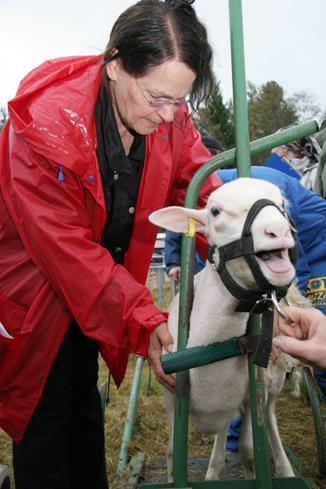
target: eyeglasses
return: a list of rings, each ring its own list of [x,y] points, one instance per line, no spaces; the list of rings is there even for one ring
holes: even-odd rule
[[[160,108],[166,105],[173,105],[177,107],[184,103],[188,103],[190,99],[183,98],[185,97],[178,99],[172,99],[161,97],[156,96],[151,94],[148,90],[142,88],[139,83],[137,79],[135,79],[138,88],[142,96],[146,103],[152,107]]]

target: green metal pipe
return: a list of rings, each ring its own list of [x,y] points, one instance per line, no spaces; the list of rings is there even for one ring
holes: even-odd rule
[[[236,160],[239,177],[246,177],[251,175],[250,165],[249,134],[248,119],[247,92],[245,72],[244,49],[242,14],[242,7],[241,0],[229,0],[230,27],[231,43],[232,65],[233,95],[235,116]],[[269,458],[269,453],[267,437],[265,428],[266,424],[266,416],[264,392],[264,387],[261,368],[256,369],[251,360],[252,355],[248,355],[248,362],[250,401],[252,421],[253,440],[255,467],[255,477],[257,489],[272,489],[272,476]],[[249,334],[256,334],[260,332],[259,319],[250,316],[248,331]]]
[[[309,121],[298,125],[259,139],[254,141],[249,144],[250,155],[254,156],[278,146],[282,145],[299,138],[313,134],[318,130],[318,125],[316,121]],[[196,207],[199,191],[202,185],[208,176],[219,168],[224,167],[231,167],[235,166],[235,160],[236,152],[235,147],[212,158],[203,165],[196,173],[189,184],[185,200],[185,207],[192,208]]]
[[[138,397],[140,388],[141,375],[144,357],[137,355],[131,392],[130,395],[128,408],[123,436],[120,448],[119,459],[117,470],[117,473],[122,473],[126,467],[128,463],[128,448],[132,438],[134,424],[137,408]]]
[[[245,71],[243,32],[241,0],[229,0],[230,33],[231,45],[232,72],[233,94],[233,98],[235,121],[236,157],[237,167],[239,172],[239,176],[250,176],[250,163],[249,140],[248,118],[247,95],[247,91]]]
[[[174,487],[179,488],[186,488],[188,476],[187,472],[188,450],[188,429],[189,407],[189,371],[181,371],[176,374],[176,386],[175,409],[173,456],[173,471]],[[193,288],[192,286],[194,273],[194,254],[195,242],[193,239],[183,236],[181,241],[188,240],[188,244],[186,252],[182,253],[181,260],[181,272],[179,308],[178,348],[178,350],[185,349],[187,341],[190,316],[190,311],[192,306]]]

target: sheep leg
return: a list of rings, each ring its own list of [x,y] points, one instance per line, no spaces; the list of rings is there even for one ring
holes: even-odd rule
[[[253,448],[252,425],[250,408],[249,404],[247,404],[242,418],[240,438],[239,441],[239,450],[244,470],[245,476],[248,479],[253,478],[254,474],[254,461]]]
[[[269,439],[275,467],[276,477],[294,477],[294,473],[291,466],[284,449],[281,441],[277,424],[276,416],[275,411],[275,402],[276,396],[269,394],[268,398],[267,409],[268,429]]]
[[[170,425],[170,434],[166,452],[167,462],[167,479],[169,483],[173,482],[173,422],[171,427]]]
[[[301,384],[303,375],[302,373],[302,369],[299,365],[298,367],[294,367],[291,374],[291,380],[293,384],[293,388],[291,392],[291,395],[295,398],[300,398],[301,394]]]
[[[169,439],[166,452],[167,468],[167,478],[168,482],[173,482],[173,449],[174,427],[174,412],[175,396],[165,389],[163,390],[165,406],[169,424]]]
[[[219,480],[221,472],[225,465],[225,450],[227,434],[228,425],[224,430],[215,435],[214,443],[210,458],[208,469],[206,475],[205,480]]]

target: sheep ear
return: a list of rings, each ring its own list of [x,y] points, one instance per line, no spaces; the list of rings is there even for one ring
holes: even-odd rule
[[[192,218],[195,223],[195,231],[206,235],[206,229],[207,213],[206,209],[199,210],[173,206],[165,208],[161,209],[150,214],[149,221],[158,226],[171,231],[186,233],[189,229],[189,219]]]

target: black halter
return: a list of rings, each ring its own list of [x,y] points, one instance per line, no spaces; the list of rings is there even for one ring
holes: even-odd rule
[[[261,271],[256,259],[254,249],[253,239],[251,231],[252,224],[258,213],[265,207],[271,205],[275,207],[291,222],[292,228],[294,227],[287,214],[276,205],[273,201],[266,199],[260,199],[253,204],[248,213],[242,232],[241,238],[225,245],[220,247],[208,245],[207,252],[207,260],[214,265],[213,256],[217,249],[219,253],[219,264],[217,270],[223,283],[230,293],[239,300],[236,310],[238,312],[248,312],[261,313],[269,308],[271,302],[270,298],[272,290],[275,290],[276,296],[278,300],[285,296],[290,284],[282,287],[277,287],[271,284],[265,277]],[[239,257],[244,257],[246,260],[258,287],[256,289],[248,290],[236,283],[226,268],[226,262]],[[295,265],[296,257],[296,249],[294,246],[289,252],[291,262]]]

